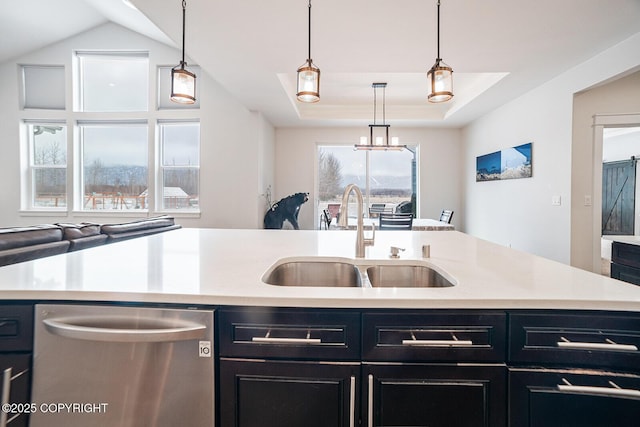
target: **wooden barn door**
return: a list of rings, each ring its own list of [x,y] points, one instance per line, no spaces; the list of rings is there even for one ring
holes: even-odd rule
[[[603,174],[602,217],[602,235],[634,235],[635,197],[636,173],[636,158],[629,160],[605,163],[603,165]]]

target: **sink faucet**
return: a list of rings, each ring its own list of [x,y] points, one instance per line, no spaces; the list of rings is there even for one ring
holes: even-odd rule
[[[373,234],[370,239],[365,239],[364,236],[363,209],[363,197],[361,191],[357,185],[353,184],[349,184],[345,189],[342,199],[340,211],[341,213],[338,223],[339,226],[343,228],[348,228],[348,205],[349,197],[352,191],[355,192],[358,206],[357,207],[357,226],[356,249],[356,258],[364,258],[365,254],[365,246],[371,246],[374,244],[375,234],[375,225],[372,223]]]

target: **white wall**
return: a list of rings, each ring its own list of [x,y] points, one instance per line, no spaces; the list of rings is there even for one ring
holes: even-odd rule
[[[69,135],[73,134],[72,129],[76,116],[72,112],[72,52],[77,49],[149,50],[150,69],[155,70],[158,65],[175,65],[182,55],[179,51],[113,24],[109,23],[22,57],[0,64],[0,91],[3,95],[3,101],[0,105],[0,150],[3,166],[0,170],[0,197],[2,204],[0,211],[0,226],[9,226],[53,222],[77,222],[81,221],[114,222],[127,219],[140,213],[122,212],[114,214],[79,212],[61,214],[41,213],[37,215],[20,211],[20,173],[19,122],[26,118],[35,119],[54,118],[67,121]],[[148,119],[152,133],[155,118],[201,118],[201,168],[200,197],[201,215],[175,214],[179,223],[187,227],[255,228],[261,223],[263,211],[256,206],[256,200],[259,196],[258,188],[273,180],[270,164],[259,170],[260,164],[273,162],[273,127],[261,117],[249,111],[206,73],[201,72],[198,78],[200,110],[164,111],[149,113],[136,113],[135,117]],[[67,111],[20,111],[19,106],[19,64],[35,64],[64,65],[67,78]],[[156,73],[152,71],[150,85],[152,92],[149,105],[155,106]],[[117,118],[133,117],[124,113]],[[153,147],[153,134],[150,138],[150,146]]]
[[[258,174],[256,208],[257,216],[256,221],[256,228],[263,228],[263,215],[270,206],[269,196],[275,192],[275,130],[271,124],[259,113],[254,113],[259,122],[258,129],[259,133],[257,158],[258,162]]]
[[[572,248],[577,245],[572,240],[572,211],[576,206],[571,200],[588,193],[572,194],[572,180],[592,181],[591,169],[572,164],[572,139],[572,124],[573,94],[640,65],[640,32],[629,39],[559,76],[472,123],[463,130],[465,149],[464,172],[465,230],[472,235],[569,264]],[[533,178],[491,182],[475,182],[475,162],[477,156],[533,141]],[[552,198],[560,196],[561,206],[552,206]]]
[[[393,134],[399,137],[402,144],[419,145],[419,216],[426,218],[438,218],[442,209],[453,209],[455,213],[452,222],[460,231],[464,216],[461,199],[461,175],[460,160],[462,155],[459,129],[413,128],[401,128],[392,126]],[[276,130],[276,165],[274,202],[295,192],[310,192],[310,202],[302,207],[299,216],[300,227],[304,229],[313,229],[317,227],[317,219],[314,214],[317,201],[315,180],[317,173],[317,144],[354,145],[368,130],[365,126],[358,128],[349,127],[339,128],[282,128]]]

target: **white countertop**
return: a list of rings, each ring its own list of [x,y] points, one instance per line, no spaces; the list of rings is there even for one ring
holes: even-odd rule
[[[640,246],[640,236],[634,235],[607,235],[602,237],[605,238],[603,239],[624,243],[636,245]]]
[[[173,231],[0,268],[0,299],[105,301],[218,305],[253,305],[291,307],[388,308],[544,308],[640,311],[640,287],[567,266],[559,263],[480,240],[456,231],[376,231],[376,245],[367,248],[365,263],[398,262],[415,259],[428,263],[455,279],[457,286],[447,288],[334,288],[286,287],[267,285],[260,280],[263,275],[280,258],[316,256],[354,258],[355,231],[235,230],[183,228]],[[391,245],[406,248],[398,261],[387,258]],[[431,244],[431,258],[421,259],[422,244]]]

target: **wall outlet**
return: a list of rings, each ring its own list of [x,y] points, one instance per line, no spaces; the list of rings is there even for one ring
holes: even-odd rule
[[[552,196],[552,205],[555,206],[560,206],[561,204],[561,196],[559,195],[556,195]]]

